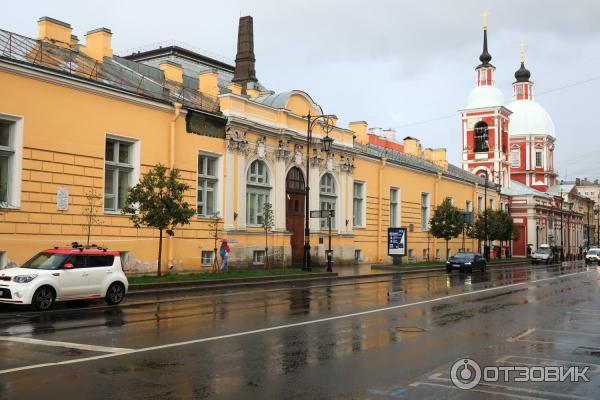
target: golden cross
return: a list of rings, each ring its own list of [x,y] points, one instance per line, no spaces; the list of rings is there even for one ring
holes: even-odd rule
[[[483,19],[484,17],[484,21],[483,28],[486,29],[487,29],[487,18],[489,14],[487,10],[483,10],[485,11],[482,13]]]
[[[525,45],[524,41],[521,41],[520,44],[520,62],[523,63],[525,62]]]

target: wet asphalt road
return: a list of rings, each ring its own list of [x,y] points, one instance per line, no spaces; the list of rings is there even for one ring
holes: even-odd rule
[[[345,281],[313,282],[248,289],[217,290],[131,296],[120,307],[106,307],[100,302],[70,304],[42,314],[0,304],[0,399],[280,399],[436,399],[441,398],[600,399],[600,279],[596,267],[589,269],[578,262],[558,266],[516,266],[492,269],[484,273],[465,274],[437,272]],[[480,386],[468,391],[455,388],[448,378],[453,361],[467,356],[485,365],[570,365],[575,362],[590,366],[589,383],[507,383]]]

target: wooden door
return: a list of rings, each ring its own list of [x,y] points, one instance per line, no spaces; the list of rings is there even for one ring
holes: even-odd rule
[[[292,264],[297,265],[302,263],[304,243],[304,199],[304,193],[286,192],[286,228],[291,234],[290,242],[292,253]]]

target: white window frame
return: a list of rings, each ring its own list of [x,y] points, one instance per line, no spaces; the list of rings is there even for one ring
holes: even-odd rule
[[[118,191],[118,176],[120,172],[117,172],[116,176],[117,178],[113,180],[113,188],[117,188],[117,189],[113,195],[115,199],[114,208],[106,208],[106,175],[109,169],[111,170],[115,169],[118,171],[129,169],[130,173],[129,178],[128,188],[130,188],[139,182],[140,172],[140,139],[110,134],[106,134],[104,141],[104,160],[103,183],[103,209],[105,214],[118,214],[122,211],[118,206],[118,199],[119,195]],[[131,146],[129,155],[130,161],[129,163],[120,163],[118,160],[118,148],[122,143],[127,144]],[[117,160],[109,161],[106,160],[106,146],[108,141],[117,142],[118,144],[114,151],[117,156]]]
[[[510,154],[510,163],[512,167],[520,168],[521,164],[521,153],[519,148],[512,148]],[[516,158],[516,163],[515,161]]]
[[[472,201],[468,200],[466,200],[465,207],[465,211],[468,212],[473,212],[473,208]]]
[[[0,146],[0,155],[7,156],[8,160],[7,185],[7,189],[6,200],[3,205],[3,208],[9,208],[16,209],[21,207],[22,168],[23,150],[23,140],[24,118],[19,116],[0,113],[0,119],[10,123],[9,134],[9,146]]]
[[[400,188],[394,187],[390,187],[390,227],[401,227],[401,192]],[[392,213],[392,209],[393,205],[395,209],[395,219]],[[397,194],[394,200],[393,198],[393,193]]]
[[[431,206],[430,193],[426,192],[421,192],[420,210],[421,224],[421,232],[428,232],[430,227],[431,210]],[[426,204],[423,203],[424,196],[426,196]],[[423,214],[425,208],[425,219]]]
[[[264,249],[261,249],[257,250],[253,250],[253,264],[256,265],[264,265],[265,263],[266,254]]]
[[[319,180],[319,204],[321,210],[327,210],[327,206],[330,205],[331,209],[335,210],[337,202],[337,184],[333,174],[328,172],[323,174]],[[327,230],[328,228],[327,218],[320,218],[320,230]],[[331,177],[331,185],[324,185],[323,181],[327,175]],[[331,220],[332,230],[336,228],[337,219],[335,215]]]
[[[366,202],[365,198],[366,186],[366,182],[354,180],[352,193],[353,199],[353,227],[362,228],[366,227]],[[356,197],[355,189],[357,186],[361,188],[360,197]],[[360,209],[359,219],[357,217],[356,210],[357,202]]]
[[[543,168],[543,151],[540,149],[535,149],[534,155],[535,159],[534,162],[535,168]],[[538,166],[538,153],[540,162]]]
[[[484,207],[484,198],[482,196],[478,196],[478,201],[477,205],[478,207],[477,212],[482,212]]]
[[[201,266],[213,265],[215,258],[215,254],[214,250],[201,250]],[[208,259],[204,257],[205,255],[206,254],[210,254],[210,258]]]
[[[197,168],[196,191],[196,215],[200,218],[209,218],[221,213],[221,180],[223,165],[222,156],[217,154],[199,151],[197,157]],[[214,182],[213,195],[214,202],[213,207],[213,214],[200,213],[199,200],[200,182],[201,180]],[[201,174],[199,163],[200,157],[204,157],[213,161],[214,161],[214,175],[207,175]],[[206,193],[204,193],[204,199],[206,199]]]
[[[249,226],[262,226],[263,210],[260,206],[262,200],[263,205],[268,202],[270,202],[271,184],[271,176],[269,168],[267,164],[264,160],[256,159],[251,162],[246,173],[246,224]],[[264,174],[260,174],[252,172],[252,166],[256,163],[262,163],[264,167]],[[251,211],[252,207],[254,207],[254,218],[252,218]],[[262,182],[258,181],[260,177],[264,181]]]

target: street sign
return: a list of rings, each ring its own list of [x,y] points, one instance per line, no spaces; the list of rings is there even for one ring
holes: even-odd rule
[[[327,218],[328,216],[328,212],[331,211],[331,217],[334,217],[335,215],[335,210],[314,210],[310,211],[310,217],[313,218]]]
[[[388,256],[406,256],[407,238],[407,228],[388,228]]]

